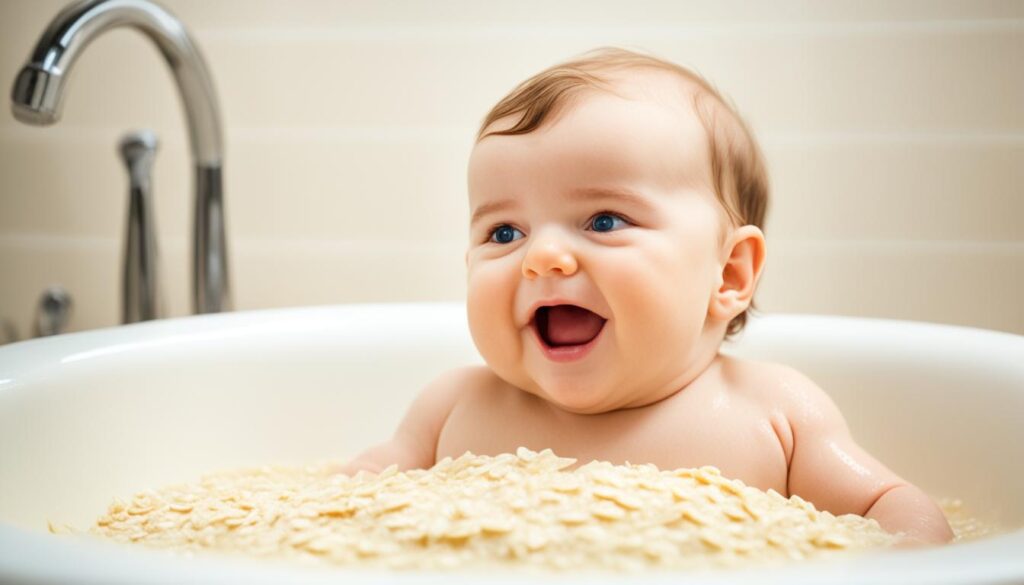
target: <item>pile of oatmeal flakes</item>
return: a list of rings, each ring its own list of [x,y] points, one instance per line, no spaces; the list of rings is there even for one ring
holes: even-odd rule
[[[852,515],[834,516],[795,496],[787,499],[772,490],[766,492],[723,477],[715,467],[662,471],[653,465],[617,465],[595,461],[568,472],[576,460],[557,457],[550,449],[538,453],[520,447],[515,454],[445,458],[429,470],[399,471],[393,466],[376,475],[361,472],[352,477],[329,473],[326,466],[300,469],[267,468],[209,476],[198,483],[139,493],[128,503],[115,501],[90,532],[113,540],[187,552],[211,550],[272,558],[295,557],[331,564],[403,568],[447,568],[483,566],[497,562],[551,569],[589,568],[626,569],[726,566],[748,562],[807,558],[894,544],[895,537],[883,531],[875,521]]]

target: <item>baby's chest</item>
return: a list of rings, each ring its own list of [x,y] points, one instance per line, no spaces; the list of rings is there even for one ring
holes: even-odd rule
[[[436,458],[457,457],[467,451],[480,455],[495,455],[516,450],[520,445],[538,451],[549,447],[559,456],[576,458],[579,466],[595,459],[616,463],[652,463],[663,469],[712,465],[719,468],[724,475],[762,489],[772,488],[786,495],[787,468],[785,454],[769,419],[755,409],[738,404],[667,404],[660,408],[635,409],[600,415],[572,415],[568,413],[555,413],[533,401],[500,400],[495,402],[473,401],[457,405],[449,417],[439,437]]]

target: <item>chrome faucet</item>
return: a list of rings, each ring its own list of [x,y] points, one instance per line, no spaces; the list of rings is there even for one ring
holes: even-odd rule
[[[47,125],[57,122],[60,117],[65,84],[76,58],[93,39],[112,28],[127,26],[139,30],[157,45],[172,71],[185,109],[195,173],[195,200],[193,266],[193,309],[197,314],[230,310],[230,302],[224,219],[222,180],[223,151],[220,121],[215,93],[207,68],[198,50],[179,20],[157,4],[146,0],[87,0],[72,4],[63,9],[47,27],[32,53],[30,62],[18,73],[12,92],[12,112],[17,119],[28,124]]]
[[[128,172],[129,180],[129,200],[122,284],[122,323],[129,323],[160,318],[162,310],[158,272],[157,245],[153,203],[152,172],[158,141],[154,133],[146,129],[127,133],[119,143],[119,150]]]

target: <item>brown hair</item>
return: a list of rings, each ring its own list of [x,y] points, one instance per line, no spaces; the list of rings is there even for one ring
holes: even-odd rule
[[[760,149],[752,133],[737,112],[709,82],[687,68],[655,57],[617,48],[602,48],[587,53],[576,59],[550,67],[523,82],[495,105],[485,118],[478,132],[477,142],[490,135],[518,135],[534,131],[584,88],[613,90],[613,83],[601,74],[633,68],[644,68],[671,72],[696,85],[699,90],[694,93],[693,106],[707,132],[711,157],[711,173],[715,193],[731,223],[737,226],[754,225],[763,230],[767,210],[769,190],[768,176]],[[749,309],[731,319],[726,331],[726,339],[742,330],[746,323],[747,313],[756,309],[752,298]],[[517,123],[503,130],[486,131],[493,123],[509,116],[518,116]]]

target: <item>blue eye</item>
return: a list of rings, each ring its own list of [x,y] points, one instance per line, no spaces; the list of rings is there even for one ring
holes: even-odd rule
[[[489,241],[501,244],[505,244],[521,238],[523,235],[521,231],[510,226],[506,225],[501,225],[494,229],[491,233]]]
[[[590,227],[594,232],[608,232],[627,223],[624,219],[616,215],[607,213],[601,213],[591,218]]]

